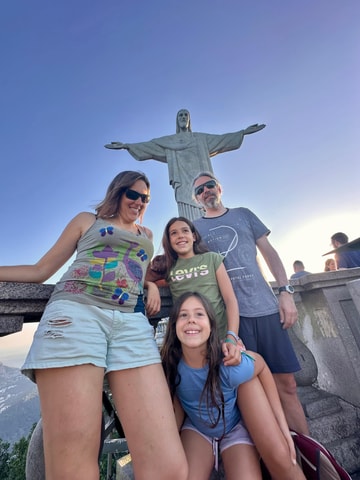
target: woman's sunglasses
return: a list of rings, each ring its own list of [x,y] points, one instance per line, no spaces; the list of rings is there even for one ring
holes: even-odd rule
[[[146,194],[142,194],[134,190],[128,188],[125,192],[125,196],[129,199],[135,201],[141,198],[142,203],[149,203],[150,199],[150,195]]]
[[[195,188],[195,195],[198,196],[202,194],[204,192],[204,188],[211,189],[215,188],[217,186],[217,182],[214,180],[210,180],[200,185]]]

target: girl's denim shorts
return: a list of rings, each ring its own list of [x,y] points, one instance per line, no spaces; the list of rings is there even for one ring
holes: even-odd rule
[[[153,364],[161,363],[159,352],[154,336],[154,329],[150,324],[146,316],[141,313],[125,313],[118,310],[104,309],[99,307],[66,300],[57,300],[47,305],[34,336],[33,342],[24,364],[21,369],[23,374],[35,382],[35,369],[41,369],[65,367],[86,364],[91,364],[104,368],[105,373],[112,371],[134,368]]]

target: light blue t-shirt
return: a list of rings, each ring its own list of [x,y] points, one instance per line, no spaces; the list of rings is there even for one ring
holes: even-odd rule
[[[310,274],[311,273],[304,270],[303,271],[299,271],[295,273],[290,276],[290,279],[297,279],[302,277],[303,276]]]
[[[189,367],[182,359],[179,363],[178,368],[178,373],[181,377],[180,383],[176,390],[176,394],[185,412],[193,424],[201,433],[214,438],[221,438],[224,433],[228,433],[238,424],[241,419],[241,415],[237,405],[237,388],[241,384],[253,378],[254,370],[254,361],[246,355],[242,355],[242,360],[240,364],[236,366],[220,366],[220,381],[225,403],[224,411],[225,421],[225,431],[222,419],[215,428],[211,428],[211,425],[209,413],[205,397],[200,404],[200,399],[208,373],[208,366],[198,369]],[[217,419],[217,410],[213,409],[213,414]]]

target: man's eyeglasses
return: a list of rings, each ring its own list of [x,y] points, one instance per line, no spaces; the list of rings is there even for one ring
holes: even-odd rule
[[[127,198],[135,201],[141,198],[142,203],[149,203],[150,199],[150,195],[146,194],[142,194],[136,191],[131,189],[127,189],[125,192],[126,199]]]
[[[210,180],[200,185],[195,188],[195,195],[198,196],[202,194],[204,192],[204,188],[211,189],[215,188],[217,186],[217,182],[214,180]]]

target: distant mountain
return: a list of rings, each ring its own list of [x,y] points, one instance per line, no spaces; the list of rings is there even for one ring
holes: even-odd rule
[[[38,421],[40,417],[40,408],[38,395],[36,385],[23,375],[21,373],[19,369],[6,366],[0,362],[0,438],[4,441],[8,442],[12,444],[18,441],[22,437],[27,437],[31,429],[32,425]]]

